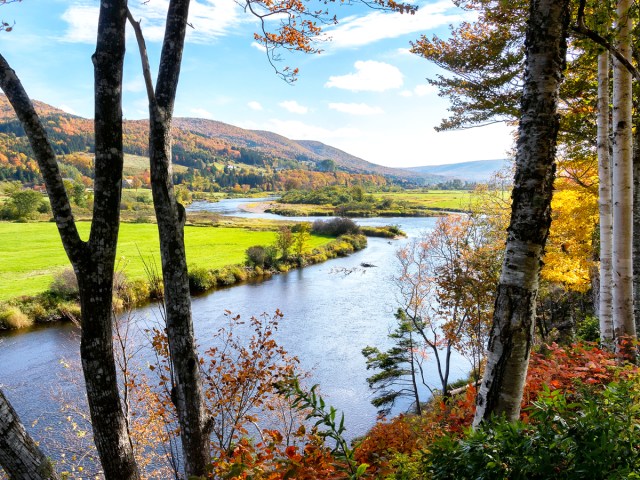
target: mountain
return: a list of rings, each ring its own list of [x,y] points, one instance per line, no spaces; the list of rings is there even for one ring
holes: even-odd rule
[[[250,165],[277,165],[281,168],[299,168],[303,162],[313,168],[317,163],[327,159],[334,160],[339,169],[349,173],[382,175],[396,181],[423,184],[447,180],[435,173],[380,166],[318,141],[304,140],[292,140],[273,132],[258,130],[248,130],[218,121],[198,118],[174,118],[173,123],[173,152],[175,164],[202,170],[216,163],[238,162]],[[93,121],[69,113],[35,100],[34,105],[44,124],[58,154],[66,155],[76,152],[91,152],[93,148]],[[0,95],[0,168],[5,165],[5,172],[0,178],[33,181],[35,171],[29,164],[27,138],[5,95]],[[148,155],[148,122],[144,120],[124,120],[124,153],[143,157]]]
[[[450,179],[458,179],[473,182],[484,182],[489,181],[494,173],[509,165],[512,160],[506,159],[497,159],[493,160],[482,160],[440,165],[423,166],[406,168],[406,170],[423,175],[430,174],[446,177]]]
[[[223,140],[234,146],[256,150],[269,155],[284,157],[290,160],[303,161],[315,163],[327,159],[333,159],[341,169],[353,173],[371,173],[418,183],[433,183],[444,180],[441,176],[378,165],[367,161],[336,148],[314,140],[292,140],[273,132],[258,130],[247,130],[217,121],[204,119],[188,118],[176,118],[173,125],[181,130],[212,138]]]
[[[368,162],[336,148],[317,141],[309,140],[297,140],[296,143],[311,151],[323,159],[332,159],[345,169],[349,171],[358,172],[365,171],[385,176],[414,179],[420,178],[425,183],[436,183],[445,180],[441,175],[435,175],[428,172],[416,172],[405,169],[386,167]]]

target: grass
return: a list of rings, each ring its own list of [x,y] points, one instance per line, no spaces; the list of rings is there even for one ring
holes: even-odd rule
[[[375,200],[390,199],[396,202],[405,202],[410,206],[420,206],[428,208],[464,210],[468,208],[471,198],[471,192],[463,190],[462,191],[450,190],[432,190],[427,192],[411,191],[380,193],[373,193]]]
[[[124,154],[124,175],[127,176],[138,175],[146,170],[150,170],[149,162],[149,158],[144,156],[135,155],[129,154]],[[188,170],[188,168],[184,166],[174,164],[173,167],[174,172],[183,172]]]
[[[12,223],[0,222],[0,301],[24,295],[35,295],[48,289],[55,274],[70,266],[54,223]],[[243,228],[200,226],[186,226],[185,237],[188,264],[209,268],[216,268],[244,262],[246,248],[255,245],[267,245],[273,243],[276,233],[272,231],[256,231]],[[145,278],[143,259],[148,263],[153,262],[160,268],[159,246],[157,226],[153,224],[137,224],[125,223],[121,225],[118,253],[118,268],[123,269],[130,279]],[[330,242],[329,238],[312,236],[309,243],[312,248]],[[89,222],[78,222],[78,227],[83,240],[88,238]]]

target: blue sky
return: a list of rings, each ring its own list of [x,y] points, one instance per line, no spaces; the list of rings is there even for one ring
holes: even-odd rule
[[[331,39],[322,43],[323,53],[316,55],[283,52],[282,66],[299,67],[300,75],[294,85],[287,84],[276,75],[252,36],[259,24],[233,0],[193,0],[189,20],[194,28],[189,30],[175,112],[176,116],[209,118],[245,128],[273,131],[293,139],[311,139],[321,141],[378,164],[397,167],[437,164],[505,157],[512,144],[511,129],[502,124],[462,131],[438,133],[433,129],[445,115],[448,104],[425,80],[439,72],[434,65],[408,52],[409,42],[424,34],[446,35],[448,26],[470,18],[468,13],[454,7],[450,0],[418,0],[419,12],[414,16],[380,12],[361,5],[341,6],[335,9],[340,23],[324,30]],[[93,116],[93,71],[90,57],[95,47],[98,2],[94,0],[23,0],[0,7],[0,18],[15,25],[12,32],[0,35],[0,51],[16,71],[31,97],[88,118]],[[134,36],[129,30],[124,83],[124,114],[129,120],[147,117],[146,98]],[[147,43],[152,69],[156,68],[163,31],[162,21],[169,0],[129,1],[134,18],[141,20]]]

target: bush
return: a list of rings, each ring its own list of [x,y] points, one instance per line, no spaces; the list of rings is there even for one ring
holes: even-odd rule
[[[188,272],[190,293],[202,293],[211,289],[216,286],[217,282],[216,275],[208,269],[199,267],[191,267]]]
[[[142,279],[137,279],[131,281],[127,280],[119,284],[116,293],[117,297],[123,301],[123,305],[128,307],[138,305],[148,300],[151,295],[149,283]]]
[[[5,306],[0,312],[0,328],[9,329],[19,329],[29,327],[33,325],[33,320],[31,319],[21,311],[19,307],[15,306]]]
[[[355,222],[348,218],[344,218],[340,217],[329,220],[317,220],[313,222],[312,229],[312,233],[319,235],[338,236],[346,234],[354,234],[359,232],[359,228]]]
[[[249,247],[246,251],[247,261],[248,265],[256,267],[264,267],[265,265],[266,256],[265,247],[258,245]]]
[[[589,342],[598,342],[600,338],[600,332],[599,321],[597,317],[591,316],[587,316],[578,324],[576,334],[578,340]]]
[[[544,391],[529,410],[530,423],[510,423],[503,419],[497,419],[492,423],[483,426],[460,441],[445,436],[434,444],[424,458],[425,473],[431,474],[433,479],[531,479],[561,479],[571,480],[603,478],[639,478],[636,473],[640,471],[640,451],[637,447],[640,443],[640,392],[635,379],[610,383],[604,390],[583,388],[579,394],[568,398],[560,391]]]
[[[54,279],[50,287],[50,291],[55,295],[65,299],[78,298],[79,290],[77,279],[74,270],[69,267],[55,274]]]

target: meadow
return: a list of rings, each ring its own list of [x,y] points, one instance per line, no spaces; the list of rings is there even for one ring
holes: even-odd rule
[[[47,291],[55,275],[70,266],[54,223],[45,222],[33,223],[16,223],[0,222],[0,301],[24,295],[33,295]],[[275,231],[258,231],[245,228],[202,226],[185,226],[185,239],[188,265],[213,269],[245,262],[245,250],[252,245],[268,245],[274,242],[276,235]],[[155,224],[122,223],[117,258],[117,268],[125,272],[128,279],[146,279],[145,264],[155,264],[159,270],[160,266],[158,232]],[[311,235],[308,246],[312,248],[328,243],[332,238]],[[88,239],[90,223],[78,221],[78,228],[83,239]]]
[[[468,210],[471,199],[472,191],[466,190],[443,190],[413,191],[409,190],[400,192],[390,192],[372,193],[373,197],[377,200],[382,200],[389,199],[396,203],[405,202],[411,206],[420,206],[425,208],[440,209]]]

